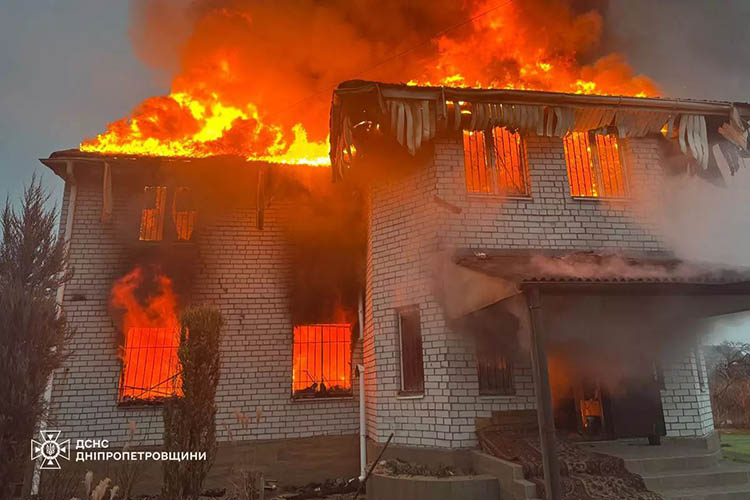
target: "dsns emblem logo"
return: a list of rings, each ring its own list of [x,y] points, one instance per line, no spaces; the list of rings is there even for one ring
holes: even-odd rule
[[[40,432],[42,442],[31,439],[31,460],[36,460],[41,457],[41,462],[40,469],[60,469],[58,458],[62,458],[66,460],[70,460],[70,440],[58,441],[61,431],[44,430]]]

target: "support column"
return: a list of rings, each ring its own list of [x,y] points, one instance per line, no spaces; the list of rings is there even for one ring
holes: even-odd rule
[[[540,442],[545,482],[546,496],[548,500],[562,500],[562,490],[560,480],[560,471],[554,422],[554,413],[550,386],[546,346],[541,317],[541,294],[537,286],[526,290],[526,294],[529,304],[531,324],[531,347],[533,375],[535,387],[538,423],[540,436]]]

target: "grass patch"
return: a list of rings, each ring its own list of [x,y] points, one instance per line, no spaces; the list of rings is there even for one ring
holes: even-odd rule
[[[720,430],[721,445],[724,457],[735,462],[750,463],[750,430]]]

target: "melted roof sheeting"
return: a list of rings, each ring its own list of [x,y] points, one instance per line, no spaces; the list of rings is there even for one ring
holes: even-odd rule
[[[331,160],[334,180],[341,178],[345,169],[350,166],[356,149],[354,129],[363,122],[391,137],[413,155],[426,143],[438,136],[461,130],[484,130],[496,127],[551,137],[563,137],[573,132],[588,132],[607,133],[614,128],[620,137],[640,137],[667,129],[667,136],[679,142],[683,153],[692,155],[705,170],[709,156],[706,116],[721,116],[738,125],[737,139],[747,145],[747,125],[743,118],[750,116],[750,104],[732,102],[569,94],[535,91],[414,86],[363,81],[343,82],[334,92],[330,118]]]

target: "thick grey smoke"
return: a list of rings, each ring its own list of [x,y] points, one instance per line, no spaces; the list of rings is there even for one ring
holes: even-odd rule
[[[655,203],[654,219],[659,232],[678,257],[685,260],[709,262],[717,266],[735,266],[750,267],[750,168],[741,168],[736,174],[727,178],[725,187],[711,183],[697,176],[680,176],[666,179],[658,193]]]

